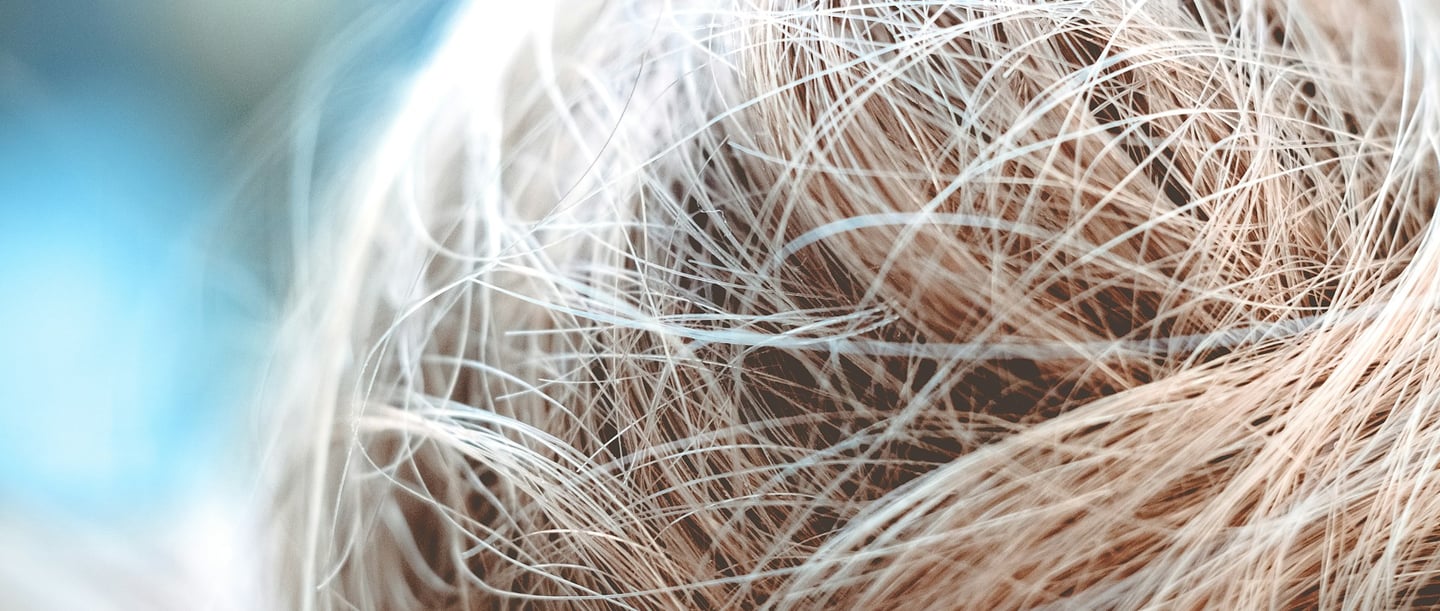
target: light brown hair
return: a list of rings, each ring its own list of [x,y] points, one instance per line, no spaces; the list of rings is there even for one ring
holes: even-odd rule
[[[1387,608],[1440,604],[1440,301],[1440,245],[1433,234],[1440,124],[1440,20],[1424,2],[1301,0],[1067,0],[690,2],[530,3],[508,18],[478,7],[460,18],[367,160],[329,193],[340,210],[307,248],[271,401],[279,589],[304,608],[1118,608]]]

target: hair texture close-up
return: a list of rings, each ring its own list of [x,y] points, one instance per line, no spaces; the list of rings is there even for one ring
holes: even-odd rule
[[[352,164],[319,177],[297,242],[292,290],[264,400],[272,586],[276,606],[309,609],[1143,609],[1413,608],[1440,604],[1440,103],[1440,7],[1425,0],[621,0],[605,2],[472,3],[453,16],[447,32]]]

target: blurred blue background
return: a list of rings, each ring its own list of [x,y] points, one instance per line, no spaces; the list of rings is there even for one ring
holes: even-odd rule
[[[311,174],[364,132],[395,92],[395,83],[424,55],[453,2],[432,0],[404,4],[354,0],[136,0],[132,1],[0,0],[0,545],[7,531],[79,522],[104,531],[180,521],[206,503],[242,503],[248,496],[243,463],[247,415],[284,285],[287,211],[308,194],[285,190],[289,173]],[[0,585],[23,561],[10,549],[9,565],[0,561]],[[329,54],[323,70],[300,72],[321,52]],[[319,116],[296,135],[297,115]]]
[[[222,207],[241,154],[231,144],[264,99],[287,81],[318,44],[361,9],[328,0],[236,2],[178,0],[142,2],[0,2],[0,292],[0,504],[95,517],[154,511],[181,495],[194,480],[213,475],[244,414],[238,414],[263,344],[268,288],[249,269],[263,253],[211,247],[222,242],[205,235],[239,219]]]

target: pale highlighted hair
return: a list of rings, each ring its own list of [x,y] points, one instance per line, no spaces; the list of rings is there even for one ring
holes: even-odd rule
[[[1440,8],[1418,0],[632,1],[477,3],[461,12],[366,157],[325,192],[335,209],[307,239],[267,401],[275,585],[283,603],[307,609],[639,609],[1398,608],[1440,604],[1440,256],[1433,209],[1440,195]]]

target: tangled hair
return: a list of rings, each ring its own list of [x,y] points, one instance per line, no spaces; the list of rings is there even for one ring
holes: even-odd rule
[[[276,587],[286,605],[308,609],[1105,608],[1399,608],[1440,604],[1440,229],[1440,10],[1420,0],[682,0],[552,4],[534,0],[466,9],[368,155],[323,195],[340,204],[306,245],[269,403]]]

